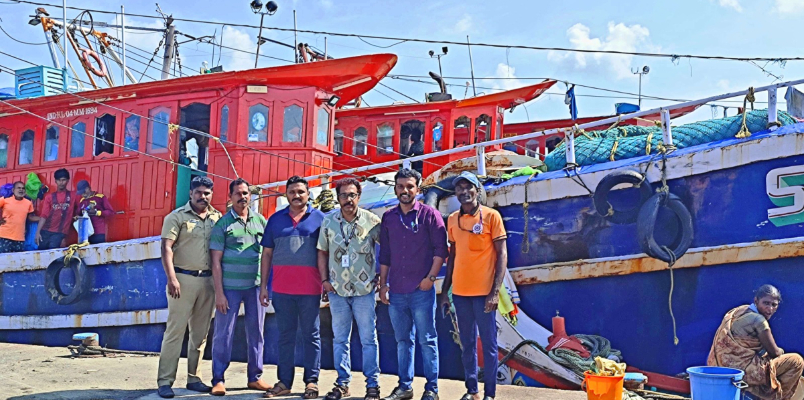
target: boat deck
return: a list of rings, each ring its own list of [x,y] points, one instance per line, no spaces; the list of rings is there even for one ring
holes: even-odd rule
[[[155,392],[158,358],[137,356],[108,358],[71,358],[67,348],[0,343],[0,362],[4,370],[4,389],[1,398],[16,399],[160,399]],[[499,385],[497,398],[509,400],[586,400],[586,394],[581,392]],[[234,361],[227,372],[229,383],[226,399],[254,399],[261,397],[261,392],[245,389],[246,364]],[[177,380],[174,386],[177,399],[210,399],[210,395],[191,392],[183,389],[186,382],[186,359],[182,358],[179,365]],[[441,379],[439,383],[441,399],[459,399],[465,391],[462,381]],[[335,370],[322,370],[320,380],[322,398],[336,377]],[[353,399],[362,399],[364,383],[362,374],[356,372],[352,386]],[[396,386],[397,376],[383,374],[379,380],[384,395]],[[297,378],[292,391],[297,395],[280,397],[282,399],[299,399],[304,386],[301,377],[301,369],[297,369]],[[273,383],[276,377],[276,366],[267,364],[263,375],[268,382]],[[202,360],[205,381],[209,384],[211,365],[210,360]],[[422,377],[415,380],[416,396],[420,396],[424,382]]]

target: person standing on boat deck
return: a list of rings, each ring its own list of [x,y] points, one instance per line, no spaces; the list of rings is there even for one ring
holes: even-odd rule
[[[209,239],[214,225],[221,218],[221,213],[210,205],[213,191],[213,183],[211,179],[199,176],[192,179],[190,186],[190,199],[188,203],[167,215],[164,220],[161,235],[161,257],[167,280],[168,317],[161,347],[157,380],[159,397],[170,398],[174,396],[172,386],[175,381],[185,331],[189,329],[187,352],[187,363],[188,375],[186,388],[198,392],[209,392],[212,388],[202,382],[198,366],[204,350],[215,306],[215,300],[209,256]]]
[[[321,303],[322,285],[317,265],[317,243],[324,213],[308,204],[309,198],[308,181],[298,176],[292,176],[286,183],[286,196],[290,206],[273,214],[268,220],[262,242],[260,301],[265,308],[269,305],[268,278],[273,270],[272,286],[275,314],[279,331],[277,373],[279,382],[263,396],[268,398],[290,394],[295,374],[295,356],[297,331],[300,327],[304,353],[303,363],[304,369],[303,380],[306,385],[303,399],[318,399],[318,383],[321,353],[319,309]]]
[[[66,189],[70,180],[70,174],[66,169],[62,168],[55,171],[54,177],[58,191],[44,197],[41,206],[40,220],[37,226],[37,230],[34,241],[38,246],[38,250],[45,250],[66,247],[66,238],[72,226],[72,217],[76,214],[76,209],[80,201],[80,195]]]
[[[5,198],[0,197],[0,254],[5,253],[22,252],[25,239],[25,229],[27,220],[33,221],[38,218],[33,214],[34,210],[32,202],[25,198],[25,185],[22,181],[18,181],[13,184],[13,196]]]
[[[462,349],[462,356],[467,392],[460,400],[481,400],[478,389],[476,341],[479,331],[484,357],[484,400],[493,399],[496,394],[498,359],[496,316],[499,299],[499,291],[504,278],[507,261],[506,233],[500,214],[494,209],[481,205],[478,200],[479,180],[474,174],[465,171],[453,180],[456,196],[462,207],[448,217],[447,227],[450,249],[446,275],[442,288],[441,299],[442,307],[449,304],[448,291],[452,288],[452,298],[456,313]]]
[[[248,388],[264,391],[272,388],[261,379],[263,368],[264,322],[265,310],[260,303],[260,244],[266,224],[265,217],[249,209],[250,187],[247,181],[239,178],[229,184],[229,196],[232,206],[231,210],[222,216],[213,228],[209,244],[211,257],[216,308],[212,354],[213,384],[211,395],[221,396],[226,394],[224,374],[230,363],[236,321],[241,302],[245,312],[245,328],[248,364],[247,369]]]
[[[422,400],[438,400],[438,387],[437,383],[439,368],[438,343],[435,323],[436,305],[436,293],[434,283],[447,255],[447,236],[443,219],[437,210],[416,200],[422,176],[415,170],[403,169],[395,174],[395,192],[400,204],[384,213],[382,219],[380,237],[380,300],[389,306],[389,312],[397,343],[399,385],[383,400],[407,400],[413,398],[414,356],[414,337],[420,345],[426,382]]]
[[[87,180],[80,180],[77,185],[77,193],[82,196],[79,204],[76,210],[76,217],[81,216],[85,210],[90,218],[94,232],[88,239],[90,244],[106,243],[107,219],[114,215],[115,212],[106,196],[92,190]]]
[[[329,300],[332,319],[334,362],[338,375],[334,388],[326,395],[325,400],[338,400],[344,397],[350,397],[351,364],[349,347],[353,321],[357,323],[362,349],[363,359],[362,369],[367,385],[365,400],[380,400],[378,342],[376,333],[375,292],[377,284],[375,245],[379,243],[380,218],[358,206],[362,189],[358,180],[351,178],[345,178],[335,183],[340,210],[327,214],[323,221],[317,245],[318,253],[318,267],[326,296]]]
[[[781,295],[778,289],[771,285],[763,285],[757,290],[752,304],[737,307],[727,313],[718,329],[707,360],[707,365],[741,369],[746,373],[742,380],[748,384],[747,391],[762,399],[777,399],[786,400],[794,398],[798,391],[804,391],[802,373],[804,369],[804,360],[801,355],[794,353],[785,353],[776,343],[768,322],[775,313],[781,301]]]

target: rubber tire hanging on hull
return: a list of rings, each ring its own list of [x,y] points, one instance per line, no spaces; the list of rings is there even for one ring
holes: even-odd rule
[[[682,257],[692,244],[693,236],[693,224],[690,212],[679,198],[671,193],[659,192],[654,195],[643,204],[640,210],[637,221],[637,234],[638,242],[642,250],[651,257],[670,263]],[[658,214],[661,207],[665,207],[675,214],[680,223],[681,237],[671,250],[676,259],[672,259],[663,245],[658,244],[654,236]]]
[[[88,276],[87,278],[86,266],[82,260],[76,256],[72,256],[69,262],[69,267],[73,272],[75,279],[75,284],[72,291],[67,295],[62,289],[59,277],[60,273],[63,268],[68,268],[65,264],[64,257],[60,257],[49,264],[46,271],[46,283],[45,281],[46,290],[52,300],[60,305],[67,305],[74,304],[82,298],[86,291]]]
[[[643,178],[642,174],[638,172],[630,170],[614,171],[602,179],[595,190],[593,199],[596,210],[599,214],[611,222],[618,224],[627,224],[636,222],[641,207],[653,194],[652,188],[649,182]],[[614,187],[621,184],[629,184],[639,190],[640,199],[638,205],[634,208],[623,210],[617,210],[609,203],[608,198],[611,191]]]

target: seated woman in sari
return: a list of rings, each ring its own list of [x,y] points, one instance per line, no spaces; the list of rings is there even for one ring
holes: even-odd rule
[[[804,360],[800,355],[793,353],[785,354],[783,350],[776,345],[768,321],[776,311],[781,300],[781,295],[778,289],[770,285],[763,285],[757,291],[753,304],[737,307],[726,314],[717,332],[707,361],[708,365],[740,369],[746,372],[743,380],[748,384],[747,390],[752,394],[762,399],[778,399],[785,400],[792,399],[798,388],[804,368]]]

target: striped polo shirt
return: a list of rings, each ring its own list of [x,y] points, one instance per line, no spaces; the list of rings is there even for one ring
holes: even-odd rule
[[[320,276],[317,266],[317,250],[316,245],[324,215],[321,211],[308,204],[306,212],[297,224],[289,214],[289,207],[274,213],[268,220],[261,244],[264,247],[273,249],[272,262],[272,290],[277,293],[293,295],[320,295],[322,291],[322,285]]]
[[[210,250],[223,251],[223,256],[221,261],[223,276],[223,288],[230,290],[243,290],[253,288],[260,284],[260,260],[261,250],[260,243],[266,224],[265,218],[260,213],[255,213],[250,210],[248,216],[245,221],[231,210],[220,218],[213,228],[210,238]]]

